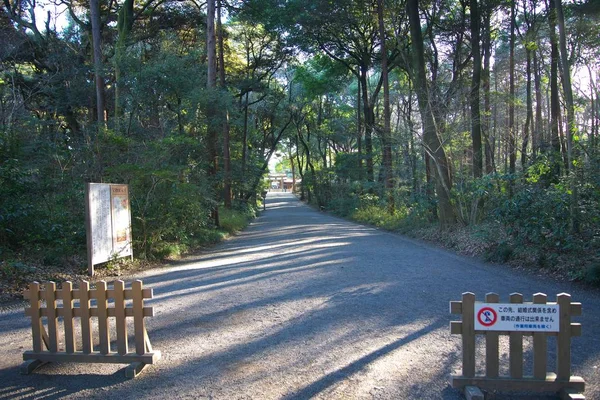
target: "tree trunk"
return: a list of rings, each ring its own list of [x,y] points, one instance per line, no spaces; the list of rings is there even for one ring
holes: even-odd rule
[[[515,40],[516,42],[515,33],[516,24],[515,5],[515,1],[511,2],[510,25],[510,44],[509,67],[509,115],[508,138],[509,168],[509,174],[514,175],[516,172],[516,143],[515,120]],[[510,192],[512,196],[512,184],[511,182]]]
[[[358,166],[359,180],[363,181],[362,180],[363,176],[363,165],[362,144],[363,126],[362,122],[361,99],[361,82],[359,78],[357,81],[357,140],[358,162]]]
[[[574,104],[571,81],[569,61],[567,52],[566,33],[563,9],[561,0],[555,0],[556,9],[559,31],[560,53],[562,72],[563,92],[564,90],[567,112],[567,130],[566,135],[567,157],[568,161],[567,166],[567,171],[570,175],[571,191],[570,212],[571,220],[571,224],[570,228],[573,233],[578,233],[579,229],[578,184],[576,177],[576,173],[577,169],[573,162],[575,158],[573,147],[573,138],[578,135],[578,131],[575,119]]]
[[[373,149],[372,142],[372,133],[374,125],[374,113],[373,108],[369,101],[367,75],[367,68],[364,66],[360,66],[360,84],[362,91],[363,108],[364,116],[365,140],[365,152],[367,171],[367,180],[374,183]]]
[[[526,116],[526,120],[523,129],[523,139],[521,151],[521,164],[524,171],[526,170],[527,166],[527,150],[529,142],[530,128],[533,118],[533,114],[532,95],[531,91],[532,87],[531,72],[531,67],[532,59],[531,50],[526,49],[527,60],[526,69],[526,107],[527,111]]]
[[[225,208],[231,208],[232,203],[231,180],[230,151],[230,135],[229,112],[226,106],[224,119],[222,124],[223,140],[223,196]],[[221,0],[217,0],[217,25],[219,57],[219,77],[220,85],[223,91],[226,91],[226,80],[224,58],[224,34],[221,19]]]
[[[550,84],[550,125],[552,156],[552,169],[553,179],[557,179],[560,174],[560,164],[559,159],[561,151],[561,147],[559,133],[559,121],[560,109],[558,85],[558,65],[559,61],[558,44],[558,40],[556,36],[556,12],[554,0],[550,0],[549,5],[549,18],[548,16],[550,31],[551,53]]]
[[[102,70],[103,70],[101,40],[100,13],[99,0],[90,0],[90,15],[92,30],[93,53],[95,78],[96,94],[97,121],[100,126],[105,126],[105,116],[104,87],[104,80]]]
[[[209,95],[215,96],[214,90],[216,87],[217,76],[216,65],[216,46],[215,23],[215,0],[207,0],[207,7],[207,87],[209,90]],[[208,149],[210,164],[208,171],[209,176],[215,189],[215,193],[218,193],[217,173],[218,169],[217,140],[218,140],[217,127],[215,123],[214,117],[217,113],[214,102],[210,102],[208,109],[207,117]],[[215,226],[220,226],[218,206],[217,204],[211,212]]]
[[[538,59],[537,50],[533,50],[533,66],[535,94],[536,99],[535,118],[535,124],[532,143],[533,147],[533,154],[535,158],[540,151],[540,149],[544,147],[544,140],[542,136],[543,129],[542,124],[542,103],[541,80],[541,75],[538,64]]]
[[[471,134],[472,140],[473,162],[472,170],[474,179],[482,177],[483,165],[482,142],[481,128],[480,97],[481,66],[480,39],[480,17],[478,7],[478,0],[470,0],[471,16],[470,26],[471,30],[471,45],[473,61],[473,70],[470,97]]]
[[[381,44],[381,62],[384,98],[384,126],[382,134],[382,144],[383,148],[382,155],[382,160],[384,172],[384,179],[388,202],[388,210],[392,215],[394,212],[393,175],[391,140],[391,121],[390,102],[387,53],[385,42],[386,37],[385,32],[383,13],[384,7],[384,0],[377,0],[377,9],[379,29],[379,33]]]
[[[436,127],[428,91],[425,68],[424,48],[418,9],[418,0],[407,0],[407,13],[410,24],[412,50],[415,85],[423,126],[425,151],[430,154],[435,172],[436,191],[438,199],[438,215],[441,227],[446,228],[455,222],[455,215],[450,200],[450,192],[452,185],[447,157],[436,131]]]
[[[494,158],[494,153],[491,141],[491,105],[490,82],[491,45],[491,6],[486,4],[483,15],[483,47],[484,59],[483,61],[482,82],[484,94],[484,105],[485,115],[483,119],[483,136],[485,140],[485,166],[486,174],[490,174],[495,171]]]
[[[134,21],[134,12],[133,8],[134,4],[134,0],[125,0],[118,14],[117,25],[118,38],[115,47],[114,65],[115,71],[115,83],[114,87],[115,95],[114,113],[115,129],[118,133],[120,130],[122,115],[121,99],[122,71],[123,57],[124,59],[128,39],[132,29]]]

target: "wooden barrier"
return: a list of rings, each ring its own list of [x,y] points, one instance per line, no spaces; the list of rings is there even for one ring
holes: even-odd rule
[[[462,294],[462,301],[450,301],[450,312],[454,314],[462,314],[462,321],[452,321],[450,325],[451,334],[461,334],[463,351],[462,358],[462,374],[452,376],[452,387],[463,389],[476,387],[484,390],[550,392],[560,392],[562,398],[573,399],[584,399],[585,381],[580,377],[571,375],[571,337],[581,335],[581,323],[571,323],[571,316],[581,316],[582,304],[571,302],[571,295],[564,293],[558,294],[556,303],[547,303],[547,295],[540,293],[534,294],[532,303],[524,303],[522,294],[516,293],[510,294],[510,303],[527,305],[533,309],[541,305],[558,305],[558,332],[522,331],[505,331],[475,330],[476,320],[475,309],[476,303],[474,293],[467,292]],[[509,335],[509,376],[499,376],[499,335]],[[533,336],[533,376],[524,376],[523,359],[523,336]],[[476,335],[483,335],[485,339],[485,375],[476,375]],[[547,358],[548,336],[556,336],[556,371],[552,373],[547,370]],[[499,303],[499,294],[487,293],[485,303],[490,304]],[[533,326],[525,324],[525,328]]]
[[[148,337],[144,318],[153,316],[153,308],[144,306],[144,300],[154,297],[152,289],[143,287],[142,281],[134,281],[131,288],[126,289],[123,281],[117,280],[112,287],[108,287],[105,281],[98,282],[95,289],[90,289],[89,281],[81,281],[75,290],[71,282],[64,282],[58,291],[54,282],[47,282],[43,291],[38,282],[32,283],[26,295],[30,302],[30,307],[25,309],[25,314],[31,318],[33,342],[33,350],[24,352],[23,358],[26,362],[22,367],[22,373],[28,374],[41,365],[50,362],[119,363],[130,363],[126,370],[126,376],[132,378],[139,374],[147,365],[155,363],[161,356],[160,351],[153,351]],[[135,351],[130,353],[127,320],[128,316],[133,318]],[[116,331],[116,353],[111,348],[111,318],[114,318],[114,327]],[[97,325],[98,345],[94,345],[92,332]],[[47,333],[43,323],[43,317],[47,320]],[[61,347],[61,336],[65,338]],[[98,320],[93,325],[93,318]],[[76,334],[79,327],[80,335]]]

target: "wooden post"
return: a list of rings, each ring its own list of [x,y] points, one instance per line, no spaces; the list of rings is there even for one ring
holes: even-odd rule
[[[116,325],[117,337],[117,348],[118,354],[123,355],[128,354],[128,346],[127,327],[125,315],[125,288],[123,280],[118,280],[114,282],[114,292]]]
[[[486,333],[486,376],[492,378],[497,378],[499,375],[499,332],[490,331]],[[485,299],[486,303],[499,303],[499,295],[495,293],[487,293]]]
[[[474,320],[474,311],[475,297],[474,293],[467,292],[462,294],[462,313],[463,317],[462,321],[463,363],[463,376],[468,377],[475,377],[475,343]]]
[[[523,334],[520,332],[510,332],[509,337],[510,367],[510,378],[523,378]],[[518,293],[514,293],[510,295],[510,303],[517,304],[523,304],[523,296]]]
[[[57,314],[56,291],[56,284],[53,282],[46,282],[45,286],[44,296],[46,303],[48,333],[49,340],[48,347],[49,352],[57,352],[59,339],[57,325]]]
[[[40,284],[37,282],[33,282],[30,286],[29,292],[30,298],[31,324],[32,328],[33,344],[33,348],[34,352],[41,352],[43,349],[43,345],[42,333],[43,327],[41,323],[40,304]]]
[[[136,353],[141,355],[145,353],[145,334],[146,330],[143,312],[144,300],[143,301],[142,281],[136,279],[132,284],[134,323],[134,333],[136,349]]]
[[[110,354],[110,336],[108,320],[108,312],[107,285],[105,281],[101,281],[96,283],[95,297],[97,301],[98,317],[99,338],[101,354]]]
[[[85,216],[86,234],[87,248],[88,270],[88,276],[94,276],[94,266],[92,258],[93,250],[93,240],[91,226],[92,222],[90,216],[90,183],[86,183],[85,190]]]
[[[534,378],[539,379],[546,379],[547,371],[547,335],[543,332],[533,332],[534,372]],[[547,296],[542,293],[536,293],[533,297],[533,304],[547,304]]]
[[[79,284],[79,288],[80,310],[81,314],[80,319],[81,325],[82,345],[82,349],[83,353],[88,354],[92,352],[93,345],[92,344],[90,304],[90,297],[89,282],[85,281],[81,281]]]
[[[65,338],[65,351],[68,353],[73,353],[76,351],[74,330],[74,323],[73,316],[74,318],[73,286],[71,282],[67,281],[62,284],[61,296],[63,303],[63,311]]]
[[[569,381],[570,375],[571,351],[571,296],[566,293],[557,294],[557,302],[559,306],[560,324],[560,329],[557,341],[557,379]]]

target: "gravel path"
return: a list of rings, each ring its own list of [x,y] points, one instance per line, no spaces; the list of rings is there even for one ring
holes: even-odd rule
[[[286,193],[269,193],[267,209],[246,231],[206,253],[185,259],[168,268],[148,271],[136,277],[155,290],[155,317],[148,319],[149,335],[155,349],[162,350],[163,358],[134,380],[126,380],[121,365],[85,364],[50,364],[27,376],[19,375],[22,352],[31,348],[28,320],[21,310],[0,313],[0,398],[55,398],[140,399],[151,398],[214,399],[461,399],[460,394],[449,386],[450,374],[460,366],[460,337],[449,335],[449,321],[458,317],[448,314],[448,301],[459,300],[462,292],[474,291],[480,301],[486,292],[498,292],[505,303],[510,292],[521,292],[529,302],[533,293],[541,291],[552,297],[566,291],[583,304],[583,337],[574,339],[573,354],[574,373],[587,379],[587,399],[600,399],[600,295],[595,292],[467,259],[403,237],[331,217],[308,208]],[[497,395],[489,398],[510,398]]]

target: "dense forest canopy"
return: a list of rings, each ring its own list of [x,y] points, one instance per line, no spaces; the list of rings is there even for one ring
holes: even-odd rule
[[[600,142],[600,5],[592,0],[367,0],[209,0],[205,3],[185,0],[46,0],[3,0],[0,24],[0,257],[1,261],[36,254],[52,264],[85,248],[83,196],[85,182],[128,183],[131,187],[135,249],[139,257],[161,257],[167,244],[206,240],[228,210],[251,214],[263,189],[270,159],[278,153],[282,169],[302,182],[297,189],[302,199],[341,215],[404,230],[435,223],[443,232],[460,227],[487,226],[493,248],[530,247],[539,266],[555,262],[563,255],[585,255],[575,277],[597,270],[600,281]]]

